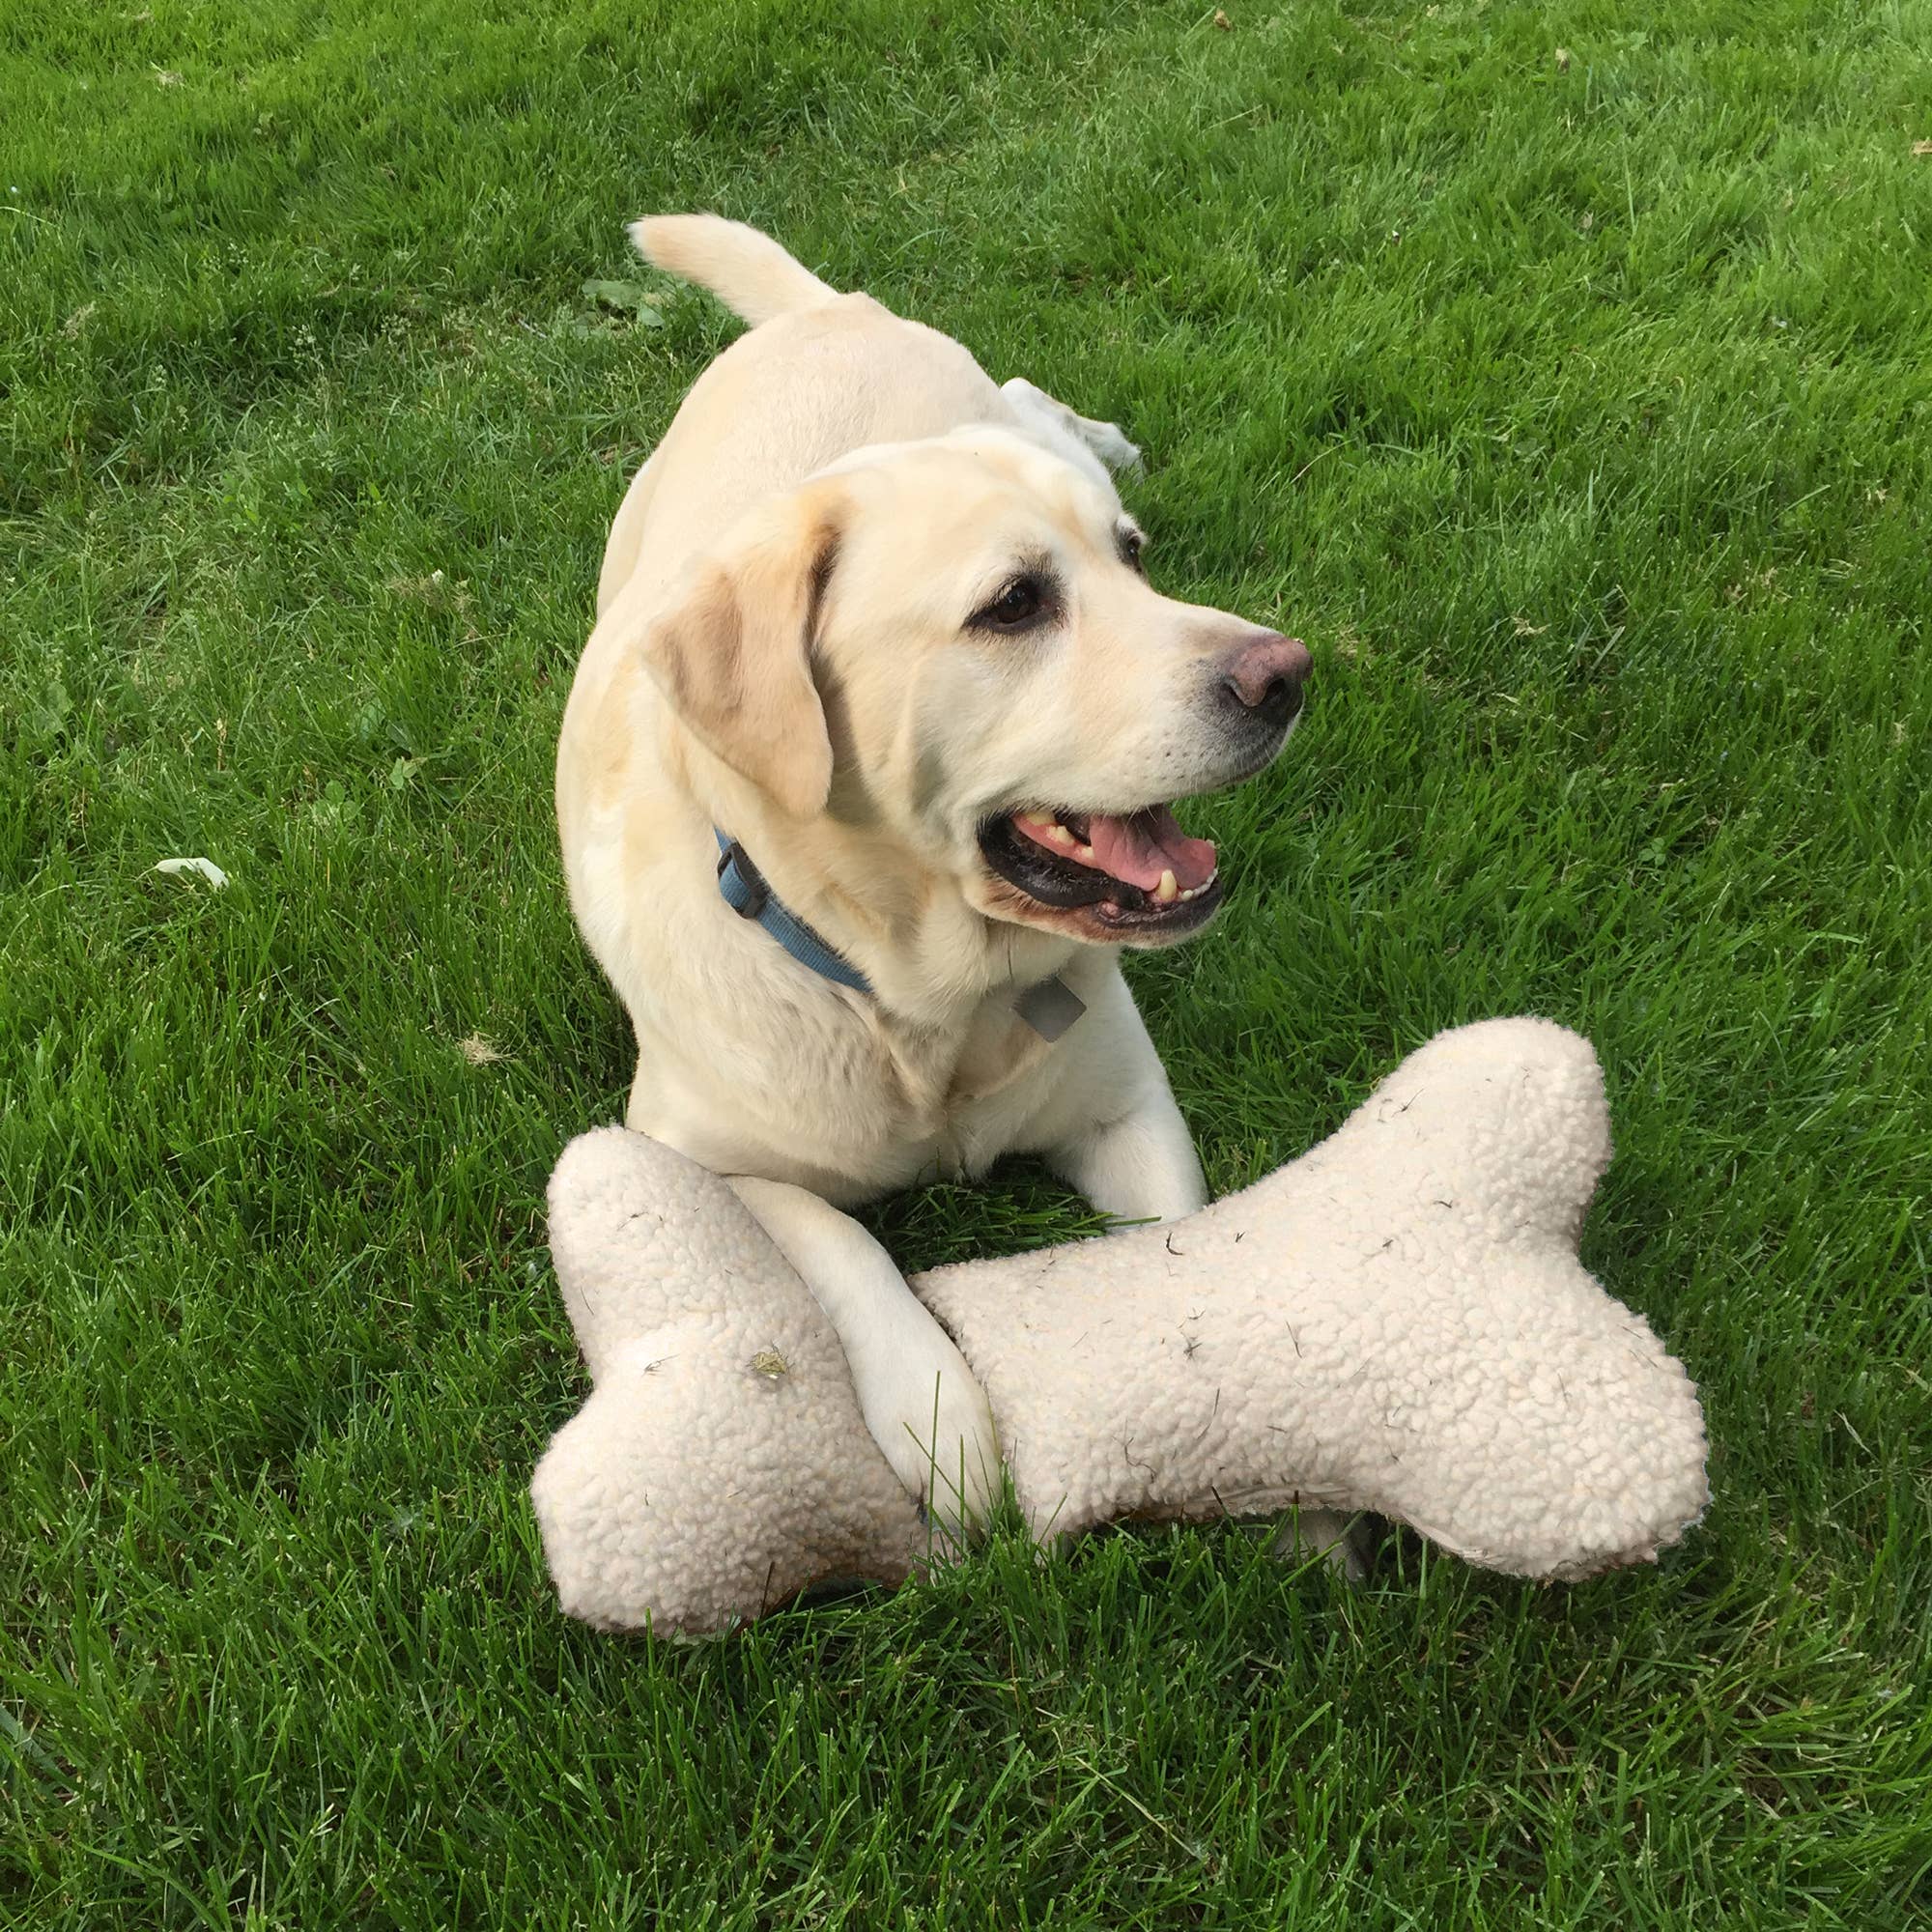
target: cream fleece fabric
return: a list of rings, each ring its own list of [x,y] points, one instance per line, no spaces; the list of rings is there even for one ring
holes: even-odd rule
[[[1452,1030],[1410,1056],[1329,1140],[1262,1181],[1184,1221],[915,1277],[914,1290],[953,1336],[989,1397],[1019,1505],[1042,1541],[1122,1519],[1253,1515],[1298,1503],[1372,1511],[1403,1520],[1473,1563],[1532,1577],[1572,1578],[1652,1557],[1698,1519],[1707,1501],[1704,1423],[1693,1384],[1642,1320],[1609,1297],[1576,1259],[1576,1237],[1610,1147],[1602,1074],[1589,1043],[1548,1021],[1519,1017]],[[645,1137],[607,1127],[573,1142],[551,1182],[551,1233],[557,1272],[595,1388],[583,1410],[556,1435],[531,1488],[563,1609],[596,1624],[689,1634],[718,1632],[829,1578],[904,1579],[929,1553],[917,1511],[867,1435],[836,1338],[806,1289],[724,1182]]]

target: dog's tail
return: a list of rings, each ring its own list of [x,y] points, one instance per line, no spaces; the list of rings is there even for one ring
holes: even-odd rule
[[[771,238],[744,224],[709,213],[648,216],[634,223],[628,232],[639,250],[651,264],[708,289],[753,326],[835,299],[838,293],[810,272]]]

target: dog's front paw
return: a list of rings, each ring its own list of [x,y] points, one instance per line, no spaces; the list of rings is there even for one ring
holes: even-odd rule
[[[852,1364],[861,1408],[869,1431],[902,1484],[923,1503],[932,1522],[948,1536],[963,1540],[984,1524],[999,1488],[1001,1463],[993,1417],[985,1396],[958,1350],[930,1318],[919,1310],[919,1326],[910,1323],[868,1362]]]

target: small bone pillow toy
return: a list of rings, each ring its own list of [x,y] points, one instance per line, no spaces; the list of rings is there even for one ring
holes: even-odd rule
[[[958,1344],[988,1396],[1018,1504],[1040,1541],[1128,1519],[1198,1520],[1317,1505],[1396,1518],[1474,1564],[1529,1577],[1572,1579],[1652,1558],[1698,1520],[1707,1502],[1705,1426],[1693,1383],[1642,1320],[1610,1297],[1577,1261],[1576,1240],[1610,1147],[1602,1073],[1590,1044],[1552,1022],[1516,1017],[1452,1030],[1409,1056],[1328,1141],[1265,1179],[1182,1221],[928,1272],[911,1286]],[[834,1578],[899,1582],[946,1552],[868,1435],[837,1337],[810,1293],[725,1182],[645,1136],[605,1127],[568,1146],[550,1185],[551,1238],[559,1281],[594,1386],[585,1407],[555,1435],[531,1483],[545,1548],[563,1609],[595,1625],[694,1636],[723,1631]]]

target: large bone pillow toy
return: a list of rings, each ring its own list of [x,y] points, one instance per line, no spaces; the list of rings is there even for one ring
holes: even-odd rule
[[[1578,1263],[1576,1240],[1610,1147],[1602,1073],[1589,1043],[1552,1022],[1518,1017],[1451,1030],[1408,1057],[1328,1141],[1257,1183],[1183,1220],[925,1273],[911,1287],[957,1343],[988,1396],[1018,1505],[1042,1543],[1124,1519],[1198,1520],[1319,1505],[1395,1518],[1475,1564],[1530,1577],[1573,1579],[1653,1557],[1697,1520],[1707,1502],[1705,1428],[1694,1385],[1642,1319],[1614,1300]],[[899,1582],[946,1552],[867,1433],[837,1337],[806,1287],[724,1181],[649,1139],[613,1126],[585,1134],[567,1147],[550,1185],[550,1232],[556,1271],[594,1389],[554,1439],[531,1483],[546,1553],[563,1609],[595,1625],[694,1636],[723,1631],[834,1578]]]

